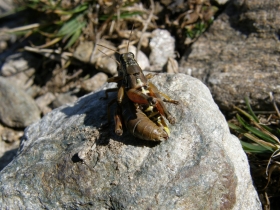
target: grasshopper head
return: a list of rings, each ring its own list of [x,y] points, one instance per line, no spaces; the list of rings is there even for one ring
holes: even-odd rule
[[[128,53],[121,54],[120,59],[120,61],[122,68],[123,73],[126,75],[138,74],[138,73],[142,72],[142,71],[134,57],[134,54],[132,52],[128,52]]]
[[[128,52],[128,53],[121,54],[120,59],[120,61],[121,65],[125,66],[127,68],[130,66],[138,65],[137,61],[135,60],[134,55],[132,52]]]

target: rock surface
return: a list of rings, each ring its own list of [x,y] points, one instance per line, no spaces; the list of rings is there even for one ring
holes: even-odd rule
[[[81,61],[94,65],[98,70],[102,71],[111,75],[115,75],[117,72],[117,64],[114,59],[107,59],[109,58],[107,57],[112,55],[116,49],[113,45],[113,44],[108,41],[104,40],[101,40],[97,43],[100,44],[95,47],[93,42],[86,41],[79,44],[79,45],[76,49],[73,55],[74,57],[75,58]],[[99,45],[103,45],[104,46],[99,46]]]
[[[180,101],[180,105],[167,105],[168,108],[178,121],[174,126],[170,126],[171,136],[167,141],[160,143],[149,142],[137,139],[126,131],[123,136],[119,137],[114,134],[112,125],[108,128],[99,129],[107,120],[107,103],[117,96],[112,93],[108,100],[100,99],[106,94],[103,90],[83,97],[73,105],[61,107],[49,113],[38,123],[31,125],[26,131],[17,157],[5,168],[0,172],[0,209],[17,209],[21,208],[32,209],[176,209],[261,209],[261,205],[251,180],[247,159],[237,138],[230,134],[226,121],[214,102],[208,89],[198,80],[183,74],[168,75],[160,74],[151,79],[161,91]]]
[[[82,89],[87,92],[91,92],[95,91],[104,85],[107,81],[108,77],[105,73],[101,72],[100,72],[96,74],[92,77],[88,79],[83,81],[81,87],[82,85]]]
[[[7,80],[6,78],[0,77],[0,120],[2,122],[6,125],[10,127],[19,128],[24,128],[40,119],[40,112],[34,100],[20,88],[15,85]]]
[[[75,103],[73,102],[77,101],[77,97],[76,96],[71,94],[72,93],[62,93],[64,94],[59,94],[56,99],[52,102],[51,107],[53,108],[57,108],[68,103]]]
[[[162,68],[167,62],[169,57],[175,57],[175,40],[170,34],[167,30],[166,30],[157,29],[152,32],[152,38],[149,44],[149,45],[151,49],[151,53],[149,57],[150,63],[155,66],[159,69],[163,69]]]
[[[19,52],[21,53],[16,53],[9,56],[5,59],[5,62],[2,67],[0,71],[0,75],[7,78],[11,83],[15,84],[19,87],[26,89],[33,85],[34,75],[36,70],[39,66],[40,60],[39,62],[38,58],[31,54],[27,52]]]
[[[279,41],[280,19],[279,12],[280,2],[275,0],[268,1],[258,0],[252,1],[231,1],[224,12],[222,13],[205,34],[200,37],[186,54],[181,61],[181,72],[188,73],[204,82],[210,89],[213,96],[219,107],[225,110],[231,110],[231,105],[244,104],[244,100],[245,96],[250,96],[252,106],[259,105],[263,110],[268,103],[271,106],[268,93],[273,91],[276,102],[280,103],[280,79],[279,75],[280,67],[279,58],[280,48]]]
[[[0,171],[7,165],[11,162],[16,155],[20,142],[19,138],[23,135],[23,131],[16,131],[9,128],[5,127],[0,124]]]

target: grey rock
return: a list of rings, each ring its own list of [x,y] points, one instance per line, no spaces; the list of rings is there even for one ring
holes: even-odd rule
[[[40,112],[34,100],[20,88],[14,84],[9,82],[6,78],[0,77],[0,121],[10,127],[14,127],[21,128],[25,127],[39,120],[40,118]]]
[[[25,89],[29,88],[33,83],[34,78],[34,74],[38,66],[40,61],[33,55],[27,52],[21,52],[19,53],[13,54],[6,58],[5,62],[2,67],[0,72],[2,76],[7,77],[9,81],[16,85]]]
[[[169,57],[168,60],[166,67],[166,72],[169,73],[178,73],[178,67],[179,69],[178,62],[173,58]]]
[[[81,85],[82,89],[86,91],[86,92],[90,92],[95,91],[105,84],[107,82],[108,76],[104,73],[100,72],[98,73],[92,77],[88,79],[83,81]]]
[[[94,44],[93,42],[89,42],[85,41],[87,42],[81,42],[77,47],[74,53],[73,52],[73,57],[81,61],[88,63],[92,63],[91,61],[92,51],[93,53]]]
[[[24,136],[23,135],[23,131],[14,130],[3,126],[0,123],[0,171],[7,165],[11,162],[16,155],[20,142],[20,137]]]
[[[20,137],[23,136],[23,131],[19,130],[16,130],[0,125],[0,137],[1,141],[3,141],[9,144],[11,144],[15,142],[16,141],[18,141],[18,145],[19,143]],[[2,147],[1,149],[3,149]]]
[[[7,49],[8,45],[6,41],[0,40],[0,53]],[[1,36],[0,38],[1,40]]]
[[[47,106],[50,105],[55,99],[56,98],[54,94],[50,92],[45,93],[47,94],[42,95],[35,100],[36,104],[37,104],[41,111],[44,115],[51,111],[51,108]]]
[[[99,44],[107,47],[113,50],[110,50],[104,47],[96,45],[96,48],[92,42],[87,42],[87,41],[80,43],[78,47],[76,48],[74,54],[73,52],[73,57],[81,61],[92,64],[93,65],[99,70],[109,74],[114,75],[117,73],[117,64],[115,60],[113,59],[108,59],[108,56],[112,55],[116,49],[109,41],[104,40],[100,40],[98,44]]]
[[[0,141],[0,171],[11,162],[16,155],[20,142],[21,141],[16,141],[12,143],[8,143],[3,141]]]
[[[189,73],[193,76],[203,81],[210,89],[216,102],[218,103],[219,107],[227,111],[232,109],[232,105],[245,105],[244,100],[245,96],[250,96],[252,106],[260,106],[264,109],[268,104],[271,108],[271,104],[268,93],[273,91],[276,102],[280,104],[280,79],[279,74],[280,68],[279,57],[280,49],[279,40],[280,20],[279,11],[280,5],[279,1],[269,1],[255,0],[253,1],[231,1],[228,5],[224,13],[220,15],[207,32],[194,43],[180,62],[181,67],[179,72]]]
[[[152,38],[149,45],[151,49],[151,53],[149,57],[150,63],[155,66],[159,69],[160,69],[166,64],[169,57],[174,57],[175,41],[174,39],[167,30],[166,30],[157,29],[152,32]]]
[[[180,209],[227,209],[252,210],[261,209],[261,205],[252,183],[247,159],[238,139],[230,133],[225,119],[214,102],[208,89],[198,80],[183,74],[160,74],[151,79],[153,83],[158,86],[159,90],[180,101],[178,106],[167,104],[168,108],[178,121],[174,126],[170,126],[171,136],[166,142],[156,143],[137,139],[126,131],[121,137],[115,136],[113,125],[108,128],[100,129],[102,124],[107,123],[107,104],[117,95],[111,94],[108,100],[101,99],[105,94],[104,90],[82,97],[74,105],[61,107],[48,114],[39,122],[30,126],[26,130],[18,155],[0,174],[0,181],[1,185],[0,198],[1,209],[43,209]]]
[[[52,107],[55,108],[59,107],[68,103],[74,103],[77,99],[77,97],[76,96],[71,94],[72,93],[62,93],[61,95],[60,93],[52,103]]]
[[[32,85],[32,86],[25,90],[27,94],[31,96],[33,98],[35,98],[43,92],[41,88],[42,87],[40,87],[36,85]]]
[[[105,73],[112,75],[116,75],[117,73],[117,64],[115,60],[113,59],[108,59],[108,56],[102,55],[99,53],[96,54],[97,60],[95,64],[96,69],[97,69]]]
[[[1,0],[0,3],[0,14],[2,15],[6,13],[7,13],[15,8],[15,6],[13,0]]]

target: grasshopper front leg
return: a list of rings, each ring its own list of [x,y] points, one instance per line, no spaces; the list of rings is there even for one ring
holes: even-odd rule
[[[156,102],[156,100],[152,97],[136,89],[131,89],[126,92],[129,99],[135,103],[141,104],[145,104],[154,105]]]
[[[168,120],[170,124],[175,124],[175,119],[170,113],[167,109],[165,105],[161,99],[160,96],[161,93],[160,92],[155,85],[150,82],[148,86],[149,88],[150,95],[156,99],[156,103],[155,105],[158,110],[161,114],[162,115]],[[179,102],[170,98],[165,94],[163,95],[168,98],[166,100],[166,102],[169,102],[177,105]]]
[[[123,131],[122,132],[121,116],[120,105],[122,102],[124,95],[124,87],[122,86],[119,88],[114,88],[105,90],[105,97],[103,98],[108,98],[108,92],[113,92],[118,91],[118,95],[117,99],[113,99],[112,102],[111,100],[107,106],[107,123],[109,126],[110,122],[110,108],[112,105],[113,104],[117,102],[118,103],[118,107],[116,111],[114,116],[115,122],[115,131],[117,135],[122,135]]]
[[[116,77],[112,77],[108,79],[107,80],[108,83],[114,82],[118,83],[119,82],[123,79],[123,77],[117,76]],[[107,89],[105,91],[105,97],[101,98],[103,99],[107,99],[108,97],[108,93],[111,92],[115,92],[119,90],[119,87],[115,88]]]

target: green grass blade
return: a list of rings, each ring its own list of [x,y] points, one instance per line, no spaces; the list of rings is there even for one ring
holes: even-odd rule
[[[254,116],[253,118],[250,114],[243,110],[238,107],[234,106],[234,108],[240,112],[242,114],[252,121],[255,121]]]
[[[65,49],[66,49],[72,46],[77,40],[81,34],[82,30],[82,28],[87,24],[85,23],[82,25],[81,25],[79,29],[77,29],[70,39],[65,47]]]
[[[246,133],[247,131],[232,123],[228,122],[229,127],[234,130],[240,133]]]
[[[76,30],[79,25],[79,21],[78,23],[77,18],[75,18],[65,23],[57,33],[57,36],[65,36],[71,34],[73,34]]]
[[[276,142],[275,143],[279,144],[280,143],[278,138],[274,135],[268,130],[266,129],[262,126],[256,122],[253,122],[254,125],[262,132],[267,135],[272,139]]]
[[[252,153],[261,153],[270,152],[270,150],[268,150],[264,147],[262,145],[249,143],[245,142],[241,140],[240,141],[242,146],[244,150],[244,151]]]
[[[268,135],[259,130],[245,122],[245,121],[241,116],[237,114],[237,118],[240,124],[249,131],[262,139],[271,143],[276,143],[278,142],[274,142],[276,141]]]
[[[255,122],[259,123],[259,120],[253,111],[249,102],[249,101],[248,97],[245,97],[245,102],[249,111],[249,112],[253,118]]]
[[[83,4],[78,6],[72,10],[66,11],[62,10],[56,11],[57,14],[62,15],[72,15],[78,13],[80,13],[86,10],[87,8],[88,10],[88,4]]]
[[[244,136],[258,144],[259,144],[264,147],[268,150],[272,152],[276,150],[277,148],[277,146],[271,143],[264,141],[249,133],[245,133]]]

